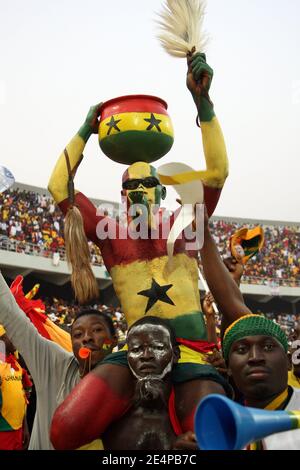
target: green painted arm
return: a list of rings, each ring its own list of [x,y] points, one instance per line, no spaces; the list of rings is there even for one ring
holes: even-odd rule
[[[213,105],[209,97],[209,91],[213,76],[213,70],[206,62],[206,54],[198,53],[188,57],[188,64],[187,85],[194,99],[198,112],[199,117],[201,122],[208,122],[212,120],[215,115]]]

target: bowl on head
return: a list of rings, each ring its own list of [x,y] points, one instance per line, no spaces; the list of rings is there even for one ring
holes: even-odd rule
[[[154,162],[164,156],[171,149],[174,140],[172,123],[167,111],[167,105],[165,101],[157,97],[148,95],[129,95],[116,98],[103,103],[101,109],[101,116],[99,128],[99,145],[104,154],[112,160],[116,162],[128,165],[141,161],[148,163]]]

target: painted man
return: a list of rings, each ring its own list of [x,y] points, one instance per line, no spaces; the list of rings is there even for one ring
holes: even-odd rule
[[[113,220],[109,225],[112,235],[103,240],[97,237],[97,225],[104,219],[97,215],[96,208],[82,193],[76,193],[75,202],[83,217],[85,232],[88,238],[100,247],[103,259],[111,277],[129,326],[147,314],[167,318],[174,327],[181,351],[181,372],[174,378],[176,407],[183,432],[193,429],[193,414],[199,399],[208,393],[223,393],[227,383],[206,361],[203,353],[207,352],[206,331],[200,304],[198,282],[197,249],[189,249],[185,237],[176,240],[171,270],[168,265],[167,240],[160,235],[164,228],[162,220],[156,227],[152,227],[151,207],[165,197],[165,189],[160,183],[156,170],[146,162],[138,162],[131,165],[123,175],[122,196],[127,199],[128,208],[136,200],[150,208],[149,224],[158,236],[145,239],[122,238],[119,234],[123,229]],[[90,376],[91,390],[95,390],[95,397],[83,406],[72,401],[76,393],[61,407],[53,426],[53,439],[57,448],[75,448],[91,436],[102,434],[111,422],[119,417],[127,408],[133,393],[133,386],[130,372],[126,366],[126,351],[123,356],[112,356]],[[208,94],[213,73],[203,54],[196,54],[189,62],[187,85],[193,96],[199,116],[207,168],[198,184],[203,184],[205,202],[210,216],[215,208],[228,171],[228,166],[224,140]],[[61,155],[50,180],[49,188],[62,210],[67,213],[70,203],[68,197],[68,184],[69,174],[74,174],[81,160],[82,153],[89,136],[98,132],[100,107],[91,108],[84,124],[66,148],[70,165],[68,173],[65,152]],[[235,315],[236,309],[223,307],[224,314]],[[71,413],[74,426],[69,433],[68,417]],[[158,130],[147,124],[150,133]],[[171,226],[178,215],[176,211],[171,220]],[[100,411],[95,420],[95,410]],[[233,295],[228,303],[232,303]],[[93,424],[88,423],[92,418]]]

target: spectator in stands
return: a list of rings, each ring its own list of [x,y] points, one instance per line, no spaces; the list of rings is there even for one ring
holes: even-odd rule
[[[300,238],[300,226],[294,226],[289,227],[281,226],[270,226],[262,225],[265,237],[265,244],[263,249],[253,258],[246,264],[244,275],[244,281],[251,283],[268,285],[270,280],[278,280],[280,285],[287,285],[296,286],[299,282],[300,258],[299,254]],[[228,249],[227,243],[232,233],[241,228],[241,225],[234,222],[227,222],[219,220],[210,222],[213,235],[222,256],[226,256]],[[253,227],[249,224],[249,228]]]
[[[120,321],[116,324],[118,324],[117,328],[118,340],[119,343],[122,343],[126,341],[127,331],[127,325],[126,321]]]
[[[70,392],[75,385],[100,361],[111,352],[117,341],[111,319],[104,314],[96,310],[87,310],[79,313],[72,326],[71,337],[74,354],[69,353],[56,344],[43,338],[16,303],[14,298],[4,279],[0,273],[0,320],[6,328],[8,334],[22,355],[29,369],[36,388],[37,398],[37,409],[30,442],[29,449],[40,449],[45,450],[53,448],[49,438],[49,432],[52,416],[57,406]],[[85,359],[81,359],[79,355],[80,346],[88,348],[93,352]]]
[[[17,359],[16,349],[8,337],[4,328],[0,324],[0,341],[5,348],[0,347],[0,450],[18,450],[27,449],[29,442],[29,435],[26,420],[26,410],[31,387],[32,383],[29,378],[26,370],[22,368]]]
[[[242,317],[228,327],[224,334],[223,343],[224,358],[228,363],[228,372],[232,377],[238,389],[243,395],[245,405],[256,408],[270,410],[300,410],[300,390],[288,385],[288,359],[287,354],[288,346],[287,337],[279,325],[259,315],[247,315]],[[300,448],[300,430],[294,430],[269,436],[262,441],[252,444],[249,449],[256,450],[291,450]]]
[[[294,336],[294,328],[295,330],[297,324],[300,320],[300,318],[299,314],[297,315],[291,315],[287,313],[283,313],[279,314],[279,315],[273,312],[265,312],[267,313],[263,313],[266,317],[279,323],[282,328],[285,329],[286,333],[289,338]],[[261,312],[256,312],[259,313]]]
[[[6,191],[0,195],[0,218],[1,224],[0,229],[2,234],[10,238],[11,242],[11,250],[19,252],[24,252],[27,254],[32,254],[39,253],[40,255],[49,257],[56,251],[64,250],[63,227],[63,217],[60,211],[56,207],[52,198],[48,196],[29,191],[15,189]],[[91,244],[91,248],[94,264],[101,265],[102,261],[99,249]],[[0,241],[0,247],[4,245]]]

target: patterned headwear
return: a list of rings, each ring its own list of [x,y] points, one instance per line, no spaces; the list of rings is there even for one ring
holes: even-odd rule
[[[286,335],[278,324],[264,317],[265,316],[251,314],[243,316],[231,324],[226,330],[223,339],[222,345],[224,358],[227,362],[230,350],[233,343],[247,336],[253,336],[262,335],[274,337],[282,346],[286,353],[288,349],[288,344]]]
[[[3,325],[0,324],[0,337],[2,337],[5,333],[6,335],[6,331],[3,326]]]
[[[230,241],[230,248],[232,256],[238,260],[241,260],[243,264],[246,264],[249,259],[260,251],[263,246],[264,242],[264,232],[260,225],[251,229],[245,227],[238,230],[231,236]]]

